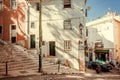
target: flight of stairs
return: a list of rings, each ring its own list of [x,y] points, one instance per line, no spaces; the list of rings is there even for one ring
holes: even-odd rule
[[[6,66],[6,61],[9,61],[7,62],[8,64],[8,72],[13,71],[27,70],[31,69],[29,70],[33,69],[34,71],[36,68],[36,71],[38,67],[38,63],[37,60],[38,62],[37,58],[32,59],[32,57],[31,59],[26,51],[23,51],[19,49],[13,45],[3,45],[5,46],[0,46],[0,74],[5,74]],[[12,51],[11,49],[12,47]]]
[[[12,73],[10,72],[18,71],[22,73],[22,72],[25,73],[24,71],[32,71],[30,70],[37,72],[38,70],[39,60],[38,62],[39,58],[38,60],[38,54],[32,53],[34,54],[30,53],[30,51],[26,49],[25,49],[18,45],[11,45],[5,44],[3,47],[3,45],[1,46],[0,44],[0,75],[2,75],[6,73],[6,65],[5,63],[7,59],[8,61],[8,74]],[[42,58],[42,69],[45,74],[49,74],[64,73],[80,73],[80,71],[75,70],[71,68],[64,66],[65,65],[60,65],[60,68],[58,72],[58,64],[53,63],[52,64],[51,59],[55,59],[53,58]]]

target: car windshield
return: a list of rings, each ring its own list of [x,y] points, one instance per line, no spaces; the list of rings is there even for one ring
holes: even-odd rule
[[[95,61],[101,65],[105,64],[106,63],[102,60],[98,60],[98,59]]]

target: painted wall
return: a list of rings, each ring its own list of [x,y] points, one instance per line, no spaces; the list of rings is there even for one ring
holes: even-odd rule
[[[35,3],[37,3],[33,1],[32,3],[30,2],[26,2],[27,4],[25,15],[26,15],[25,21],[26,23],[25,24],[27,27],[25,29],[27,35],[26,38],[26,46],[25,47],[29,49],[30,47],[30,43],[31,45],[30,41],[31,43],[30,36],[31,35],[35,35],[35,44],[36,42],[35,46],[37,46],[34,48],[39,48],[39,10],[38,12],[35,8]],[[32,23],[34,23],[34,28],[30,27],[32,26]]]
[[[49,42],[51,41],[55,41],[56,43],[55,48],[56,52],[56,56],[60,58],[65,64],[66,60],[68,60],[69,64],[69,66],[78,69],[85,69],[85,65],[84,50],[79,50],[79,41],[84,42],[84,40],[80,38],[79,25],[82,24],[84,28],[85,24],[85,18],[86,18],[84,14],[85,14],[85,0],[71,0],[71,8],[64,8],[63,5],[63,0],[44,0],[46,1],[42,3],[42,36],[43,40],[45,43],[42,47],[42,54],[45,54],[46,56],[50,55],[49,48]],[[0,12],[0,25],[4,26],[3,27],[3,36],[0,36],[0,38],[1,38],[7,41],[10,41],[10,25],[12,24],[16,24],[17,26],[17,43],[21,44],[26,47],[29,48],[30,48],[30,35],[35,35],[36,47],[37,48],[39,48],[39,11],[36,11],[35,9],[34,2],[40,1],[38,0],[29,0],[33,2],[28,2],[27,4],[25,0],[18,0],[17,5],[17,9],[15,10],[11,10],[10,7],[10,0],[4,0],[4,8],[2,12]],[[64,30],[63,25],[64,20],[66,20],[67,19],[71,19],[72,29],[70,30]],[[70,52],[64,50],[64,40],[71,40],[72,46],[71,51],[68,51]],[[35,24],[35,28],[31,28],[31,22],[34,22]],[[28,11],[29,9],[29,13]],[[82,36],[84,36],[83,34]]]
[[[113,48],[114,39],[113,32],[113,27],[111,23],[107,22],[103,23],[100,24],[96,25],[95,25],[89,28],[88,26],[88,28],[89,32],[88,30],[89,35],[88,33],[89,37],[88,35],[88,41],[91,46],[93,45],[94,47],[94,43],[98,40],[102,40],[103,42],[104,44],[105,42],[104,47],[105,48]],[[94,35],[94,39],[93,37]],[[110,35],[111,35],[111,36],[110,37]],[[92,36],[92,37],[91,38],[91,36]]]
[[[42,20],[43,18],[42,24],[43,28],[42,26],[43,32],[43,41],[47,42],[51,41],[55,41],[56,43],[56,56],[58,56],[64,63],[66,59],[67,61],[68,59],[70,67],[72,67],[78,69],[79,69],[79,65],[78,61],[79,57],[83,68],[84,64],[84,54],[83,52],[78,50],[78,46],[79,46],[78,44],[80,40],[82,41],[79,36],[79,27],[80,23],[84,25],[85,24],[84,21],[85,23],[84,16],[84,12],[80,10],[82,9],[80,8],[84,8],[85,7],[84,2],[85,1],[77,0],[70,0],[72,1],[71,4],[72,8],[66,8],[66,10],[63,6],[63,4],[64,4],[62,0],[57,1],[59,0],[54,0],[48,3],[43,3],[43,16]],[[64,30],[63,26],[64,24],[63,25],[64,20],[66,20],[67,19],[71,19],[72,26],[72,30]],[[65,51],[64,48],[64,40],[71,40],[72,43],[72,47],[71,51]],[[44,54],[49,54],[49,50],[47,53],[45,52],[42,53]],[[79,54],[83,57],[81,57],[77,54]],[[46,48],[44,47],[42,50],[43,50]],[[49,49],[48,46],[47,48]]]
[[[109,49],[110,53],[110,57],[114,62],[115,64],[116,62],[116,58],[117,54],[116,49],[116,45],[119,45],[119,36],[118,38],[119,32],[119,28],[115,26],[114,20],[112,19],[116,18],[115,19],[119,17],[119,16],[114,13],[107,13],[106,15],[100,18],[93,21],[87,23],[86,25],[88,29],[88,44],[90,48],[91,46],[94,50],[96,40],[102,40],[105,49]]]
[[[119,38],[120,34],[120,17],[117,21],[117,19],[114,19],[115,31],[115,39],[116,45],[115,43],[116,47],[115,45],[116,49],[116,53],[117,53],[115,57],[119,64],[120,64],[120,36]]]
[[[11,32],[10,28],[11,30],[10,26],[13,24],[15,24],[17,26],[16,30],[17,44],[25,45],[24,44],[25,28],[24,30],[25,26],[24,23],[25,25],[25,6],[26,8],[25,0],[18,0],[17,4],[17,8],[14,10],[13,10],[10,8],[11,6],[10,0],[3,0],[3,9],[0,13],[0,25],[3,26],[3,32],[1,36],[0,37],[2,39],[6,41],[11,42]]]
[[[55,44],[56,56],[62,60],[62,62],[65,62],[67,60],[69,61],[69,65],[74,68],[79,69],[79,63],[78,59],[80,58],[81,64],[81,69],[84,68],[85,63],[84,58],[84,50],[79,50],[79,41],[83,41],[84,40],[79,37],[79,28],[80,22],[84,27],[85,25],[85,17],[84,13],[85,5],[84,0],[71,0],[72,7],[70,8],[64,8],[63,5],[63,0],[50,0],[43,2],[42,5],[42,36],[43,40],[45,43],[42,47],[42,54],[46,56],[48,56],[50,55],[49,48],[49,42],[51,41],[55,41]],[[72,27],[72,29],[70,30],[64,30],[63,23],[65,19],[71,19]],[[64,49],[64,40],[71,40],[72,44],[72,48],[71,51],[67,52]],[[31,9],[30,13],[31,13],[30,15],[31,19],[32,20],[39,18],[37,17],[36,16],[40,15],[38,13]],[[31,6],[35,4],[31,3]],[[37,29],[34,31],[37,32]],[[34,16],[35,17],[31,17],[32,16]],[[40,33],[35,33],[38,34]],[[31,32],[32,34],[32,31]]]

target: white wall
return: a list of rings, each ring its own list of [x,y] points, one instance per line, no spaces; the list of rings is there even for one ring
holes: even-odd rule
[[[78,56],[78,53],[82,55],[81,60],[82,64],[84,64],[84,52],[78,51],[78,42],[83,40],[79,38],[79,27],[80,23],[84,25],[83,26],[85,25],[85,18],[84,11],[85,5],[84,0],[71,0],[72,2],[72,7],[70,8],[64,8],[63,5],[63,0],[49,0],[51,1],[46,2],[48,1],[42,3],[42,33],[43,41],[45,41],[45,45],[42,46],[42,54],[49,55],[49,41],[55,41],[56,43],[56,56],[61,58],[61,59],[65,61],[67,59],[69,60],[70,64],[70,66],[75,68],[78,69],[79,69],[78,58],[80,58],[80,56]],[[36,25],[36,29],[30,29],[30,34],[36,34],[36,37],[39,38],[39,24],[38,26],[39,22],[39,16],[38,11],[37,13],[34,9],[33,10],[31,5],[30,12],[30,21],[35,21]],[[70,52],[69,53],[64,51],[64,40],[71,40],[72,44],[72,48]],[[64,20],[66,20],[67,19],[71,19],[72,25],[72,30],[64,30],[63,25]],[[83,12],[82,10],[83,8]],[[37,40],[38,42],[38,39]]]
[[[72,2],[72,8],[63,8],[63,1],[61,0],[54,0],[48,3],[43,3],[43,7],[42,12],[43,16],[42,17],[43,21],[42,21],[43,37],[43,41],[47,41],[45,42],[52,41],[56,41],[56,55],[62,59],[63,60],[68,59],[70,63],[70,67],[71,66],[77,69],[79,68],[78,65],[79,65],[77,60],[78,58],[78,41],[80,40],[79,35],[79,25],[81,22],[84,26],[85,23],[83,22],[85,22],[84,17],[84,12],[80,11],[82,7],[83,9],[84,7],[84,2],[81,0],[71,0]],[[63,25],[64,20],[66,20],[67,19],[71,19],[72,24],[72,28],[74,29],[70,30],[64,30],[63,26],[64,24]],[[71,51],[67,52],[64,51],[64,40],[71,40],[72,44],[72,48]],[[49,50],[47,52],[44,50],[43,53],[44,54],[49,54]],[[47,49],[48,49],[48,47],[47,46],[42,49]],[[84,62],[84,58],[82,61]]]
[[[86,25],[88,29],[88,43],[90,46],[90,47],[94,48],[94,47],[96,40],[97,40],[101,39],[104,45],[104,49],[110,49],[108,50],[112,52],[112,58],[114,59],[115,54],[116,55],[115,47],[116,41],[115,43],[115,38],[114,34],[115,36],[114,32],[115,33],[114,29],[115,31],[115,26],[113,21],[114,17],[115,19],[119,17],[119,16],[113,13],[107,13],[106,15],[100,18],[93,21],[87,23]]]
[[[97,24],[93,26],[88,27],[90,26],[86,27],[88,28],[88,34],[89,32],[88,37],[88,41],[90,45],[94,45],[94,44],[96,41],[101,39],[104,45],[104,48],[108,48],[106,49],[110,48],[114,48],[114,43],[113,45],[114,41],[114,37],[113,28],[113,23],[109,23],[111,22],[109,21],[105,22],[102,23],[98,24]]]

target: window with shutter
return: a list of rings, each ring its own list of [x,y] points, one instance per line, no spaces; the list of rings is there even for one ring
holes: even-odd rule
[[[71,41],[69,40],[65,40],[64,43],[64,50],[66,51],[71,50],[72,44],[71,46]]]
[[[71,24],[71,20],[64,20],[64,29],[72,29]]]
[[[2,11],[3,7],[3,1],[0,0],[0,13]]]
[[[12,10],[17,9],[17,0],[11,0],[11,9],[14,9]]]
[[[64,8],[71,8],[71,0],[64,0]]]
[[[2,26],[0,26],[0,35],[2,35]]]

